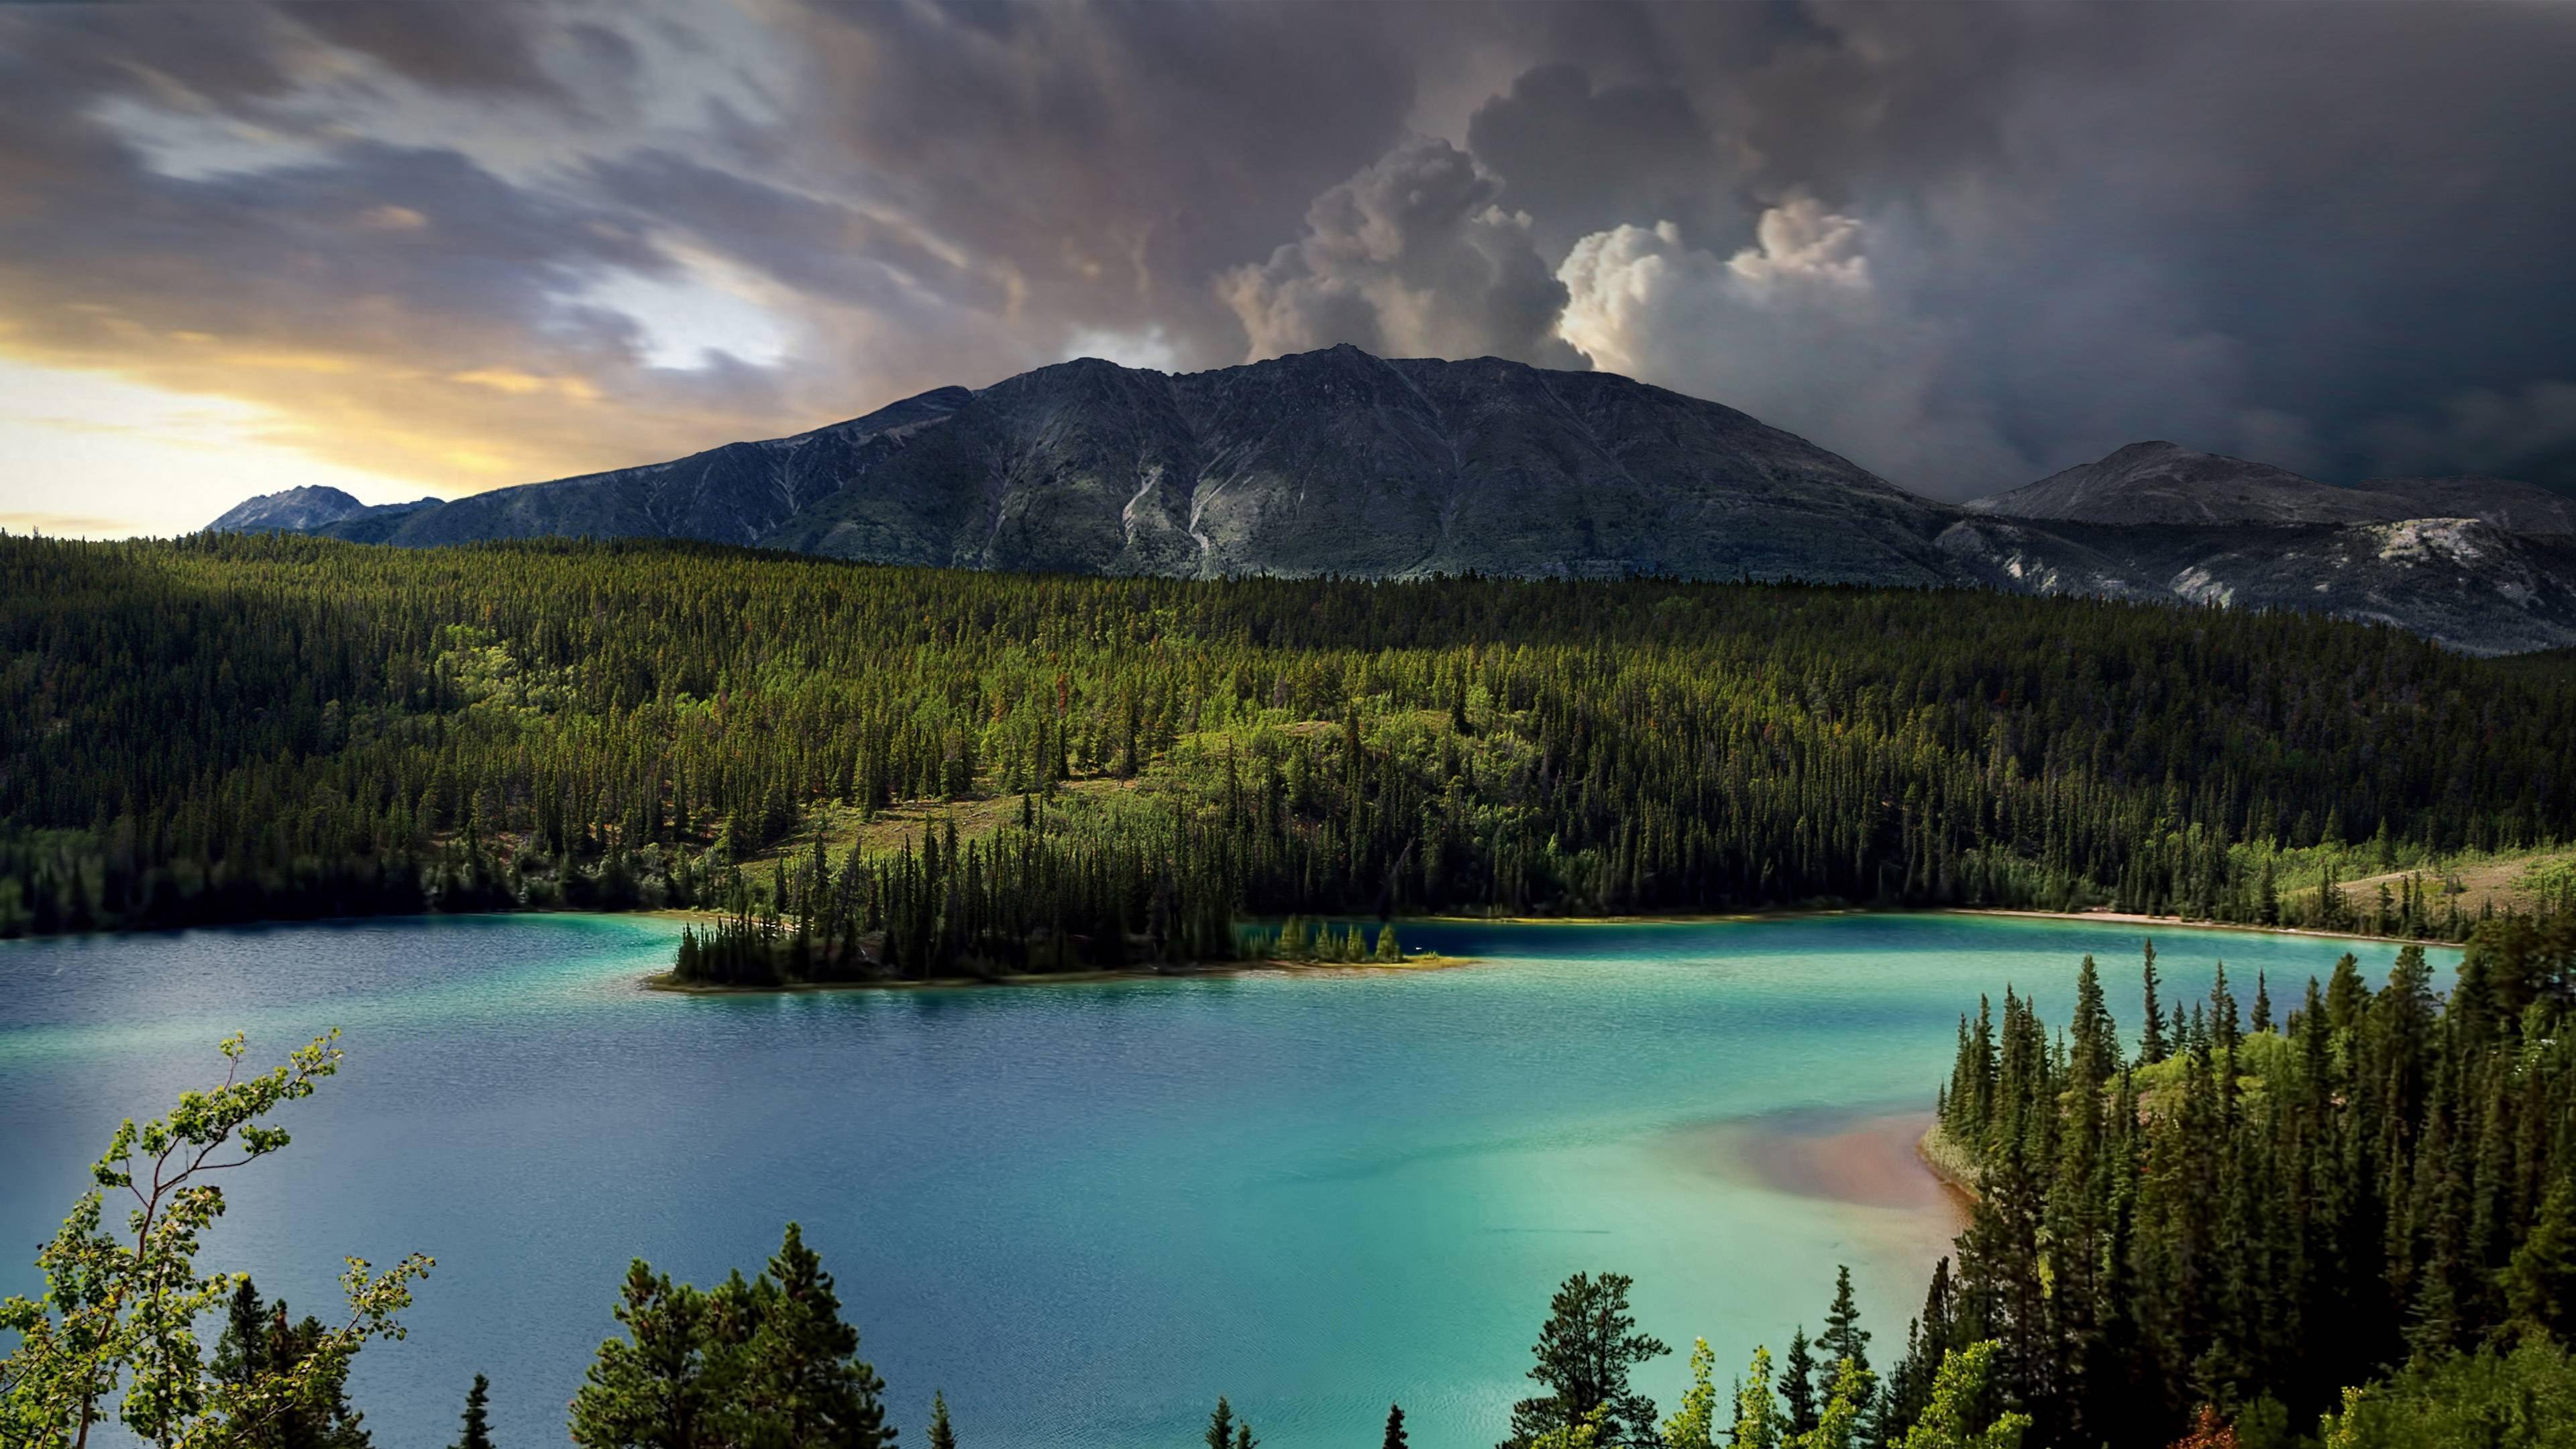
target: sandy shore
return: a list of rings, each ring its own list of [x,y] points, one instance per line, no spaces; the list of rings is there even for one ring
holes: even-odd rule
[[[1713,1125],[1699,1133],[1694,1149],[1713,1154],[1721,1171],[1750,1178],[1780,1193],[1876,1208],[1942,1215],[1961,1227],[1967,1221],[1968,1199],[1921,1158],[1916,1149],[1933,1116],[1927,1111],[1857,1115],[1838,1113],[1793,1113]]]
[[[2360,941],[2457,947],[2458,943],[2315,929],[2206,921],[2180,917],[2100,910],[2062,912],[2020,908],[1951,907],[1897,908],[1854,907],[1814,907],[1723,913],[1691,913],[1567,916],[1441,915],[1405,918],[1430,924],[1548,926],[1728,924],[1791,921],[1831,917],[1937,915],[2006,917],[2100,924],[2104,923]]]
[[[1816,907],[1718,913],[1666,913],[1572,916],[1476,915],[1446,914],[1397,918],[1399,923],[1410,922],[1438,925],[1494,925],[1561,926],[1723,924],[1797,920],[1833,916],[1902,914],[1909,913],[1857,907]]]
[[[2177,917],[2113,911],[2053,912],[2026,909],[1953,907],[1926,912],[1933,914],[2012,917],[2092,923],[2111,923],[2270,935],[2285,935],[2341,940],[2457,948],[2460,943],[2292,927],[2206,921]]]

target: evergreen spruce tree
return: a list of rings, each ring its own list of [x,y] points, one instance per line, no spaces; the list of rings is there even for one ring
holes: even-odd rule
[[[2143,946],[2144,1020],[2141,1036],[2139,1061],[2150,1065],[2167,1060],[2170,1049],[2167,1037],[2166,1019],[2158,995],[2159,978],[2155,966],[2155,949],[2151,940]]]
[[[492,1449],[492,1441],[489,1435],[487,1404],[488,1400],[488,1382],[485,1375],[477,1373],[469,1390],[462,1415],[462,1435],[451,1449]]]
[[[944,1393],[935,1391],[931,1418],[926,1433],[928,1449],[956,1449],[956,1442],[947,1407],[944,1400]]]
[[[1233,1449],[1236,1427],[1234,1414],[1226,1397],[1220,1395],[1203,1438],[1207,1449]]]
[[[791,1222],[780,1249],[757,1279],[746,1283],[737,1271],[712,1292],[676,1283],[638,1259],[630,1268],[617,1316],[629,1336],[604,1342],[572,1404],[571,1437],[586,1449],[889,1449],[896,1433],[885,1421],[882,1380],[856,1354],[858,1334],[842,1320],[834,1283]]]
[[[1864,1421],[1873,1409],[1876,1392],[1876,1377],[1871,1371],[1866,1347],[1872,1335],[1862,1326],[1847,1265],[1838,1265],[1835,1293],[1825,1319],[1825,1328],[1815,1341],[1824,1354],[1823,1372],[1829,1381],[1847,1364],[1853,1371],[1860,1385],[1855,1403]]]
[[[1399,1404],[1391,1404],[1382,1439],[1381,1449],[1409,1449],[1404,1420],[1404,1414]]]
[[[1935,1372],[1944,1354],[1965,1339],[1960,1325],[1950,1257],[1939,1258],[1927,1287],[1922,1314],[1908,1325],[1906,1352],[1889,1375],[1886,1392],[1872,1426],[1878,1442],[1899,1443],[1928,1403]]]
[[[730,1326],[716,1321],[717,1305],[695,1287],[675,1283],[639,1258],[631,1264],[615,1315],[628,1337],[603,1342],[570,1406],[570,1438],[585,1449],[711,1449],[729,1442],[738,1430],[736,1399],[743,1365]]]
[[[1506,1449],[1524,1449],[1547,1433],[1570,1430],[1598,1410],[1611,1444],[1652,1445],[1657,1431],[1654,1401],[1630,1387],[1630,1373],[1639,1362],[1671,1352],[1668,1346],[1650,1335],[1638,1333],[1627,1299],[1633,1280],[1618,1273],[1577,1273],[1566,1279],[1551,1299],[1550,1313],[1533,1348],[1534,1363],[1527,1373],[1550,1391],[1515,1403]]]
[[[2497,1278],[2511,1322],[2544,1333],[2563,1333],[2571,1324],[2570,1308],[2576,1308],[2576,1192],[2564,1176],[2551,1185],[2524,1240]]]
[[[248,1388],[266,1376],[289,1373],[306,1364],[325,1340],[327,1329],[313,1316],[291,1322],[283,1299],[264,1306],[246,1275],[226,1305],[226,1323],[210,1366],[219,1383]],[[312,1396],[255,1422],[230,1426],[230,1443],[240,1449],[371,1449],[371,1435],[345,1394],[346,1361],[326,1361],[328,1366],[312,1384]]]
[[[1781,1365],[1780,1396],[1788,1430],[1794,1435],[1804,1435],[1816,1427],[1819,1408],[1816,1377],[1818,1365],[1810,1349],[1809,1341],[1801,1324],[1795,1331]]]
[[[227,1303],[226,1321],[211,1365],[216,1379],[228,1385],[248,1385],[271,1368],[269,1345],[269,1314],[251,1278],[244,1274]]]
[[[746,1347],[750,1365],[742,1395],[761,1439],[796,1449],[883,1449],[894,1442],[896,1432],[885,1423],[882,1380],[869,1364],[856,1358],[860,1334],[843,1320],[832,1276],[821,1268],[819,1255],[803,1243],[798,1223],[787,1224],[781,1247],[750,1291],[753,1328]]]

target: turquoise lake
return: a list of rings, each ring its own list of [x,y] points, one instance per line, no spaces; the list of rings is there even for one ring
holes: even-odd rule
[[[1641,1325],[1677,1346],[1644,1380],[1669,1409],[1694,1335],[1718,1349],[1721,1386],[1753,1349],[1821,1318],[1838,1261],[1851,1264],[1882,1368],[1896,1355],[1954,1211],[1901,1160],[1903,1137],[1947,1073],[1958,1014],[2012,983],[2062,1022],[2080,956],[2095,953],[2124,1031],[2137,1028],[2139,926],[1932,914],[1652,925],[1406,926],[1406,942],[1480,960],[1459,970],[1240,976],[1093,985],[705,998],[643,992],[637,978],[665,963],[678,926],[655,918],[548,916],[333,924],[0,944],[0,1292],[33,1291],[32,1251],[59,1221],[118,1119],[162,1112],[179,1088],[221,1075],[213,1041],[241,1029],[263,1063],[331,1025],[343,1028],[347,1067],[286,1117],[295,1145],[226,1182],[232,1208],[204,1263],[253,1271],[264,1292],[328,1316],[340,1256],[435,1255],[407,1340],[369,1348],[351,1386],[381,1449],[448,1444],[471,1376],[489,1374],[497,1436],[508,1447],[565,1443],[564,1418],[631,1256],[702,1283],[761,1264],[789,1218],[821,1249],[912,1445],[940,1387],[969,1446],[1189,1446],[1222,1391],[1271,1449],[1369,1445],[1396,1399],[1421,1449],[1481,1449],[1499,1439],[1552,1286],[1578,1268],[1632,1273]],[[2286,1008],[2347,942],[2157,927],[2160,967],[2174,995],[2204,993],[2221,957],[2249,1002],[2258,968]],[[2352,943],[2375,981],[2395,948]]]

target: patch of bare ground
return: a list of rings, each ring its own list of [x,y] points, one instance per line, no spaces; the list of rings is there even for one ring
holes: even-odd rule
[[[2383,883],[2394,894],[2409,877],[2417,877],[2438,910],[2445,901],[2456,899],[2462,916],[2476,916],[2491,904],[2495,913],[2532,913],[2538,902],[2531,883],[2534,874],[2576,868],[2576,850],[2558,850],[2468,858],[2437,865],[2368,875],[2340,882],[2346,902],[2365,911]],[[2293,894],[2312,897],[2313,888]]]

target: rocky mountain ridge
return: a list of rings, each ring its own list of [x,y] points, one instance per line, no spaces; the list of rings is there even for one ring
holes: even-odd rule
[[[2169,442],[2153,441],[2127,445],[2099,460],[2067,469],[2017,489],[1962,504],[1968,511],[2029,520],[2057,520],[2104,524],[2195,526],[2226,524],[2388,523],[2423,517],[2466,517],[2526,533],[2576,533],[2576,499],[2527,483],[2488,478],[2384,478],[2344,488],[2266,464],[2194,451]]]
[[[368,505],[342,490],[326,486],[306,485],[246,500],[206,526],[212,532],[313,532],[327,528],[345,528],[347,537],[366,531],[368,521],[382,522],[388,530],[396,520],[443,506],[444,500],[432,496],[406,503]]]
[[[1916,496],[1813,444],[1727,407],[1605,373],[1548,371],[1501,360],[1382,359],[1348,346],[1194,374],[1167,374],[1085,359],[1034,370],[983,389],[943,388],[792,438],[724,445],[683,459],[422,504],[369,509],[335,490],[296,490],[237,506],[216,529],[284,529],[403,546],[550,535],[689,538],[913,565],[1189,577],[1334,575],[1399,578],[1468,572],[1567,578],[1634,574],[2001,589],[2235,607],[2300,608],[2388,622],[2473,653],[2576,646],[2576,504],[2544,490],[2495,480],[2407,479],[2345,489],[2270,467],[2150,442],[1963,507]]]

